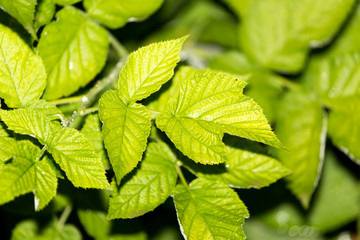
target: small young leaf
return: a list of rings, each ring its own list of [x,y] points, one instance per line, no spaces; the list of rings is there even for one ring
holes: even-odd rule
[[[111,222],[106,219],[106,214],[102,212],[98,211],[86,210],[80,210],[79,209],[78,214],[79,219],[87,234],[97,240],[107,239],[109,232],[110,234]]]
[[[159,90],[161,86],[173,76],[175,66],[180,59],[179,55],[184,41],[185,41],[186,37],[178,39],[157,43],[141,48],[130,55],[126,64],[123,68],[120,73],[118,85],[119,85],[119,91],[120,97],[124,103],[127,103],[133,101],[141,100],[147,97],[151,94]]]
[[[222,239],[237,240],[246,238],[242,228],[244,221],[249,215],[248,211],[245,206],[234,191],[222,183],[205,180],[199,178],[192,182],[189,189],[182,185],[177,185],[174,197],[175,205],[180,226],[183,235],[185,239],[193,240],[200,239]]]
[[[355,162],[360,165],[360,150],[359,146],[360,138],[360,130],[359,126],[360,120],[360,95],[356,95],[349,97],[339,98],[333,103],[331,111],[329,115],[328,122],[328,129],[329,135],[335,145],[341,149],[345,153]]]
[[[7,12],[19,22],[31,35],[34,39],[38,39],[37,38],[33,25],[34,16],[35,12],[35,7],[37,0],[31,0],[33,1],[25,0],[0,0],[0,8]]]
[[[50,23],[44,29],[38,45],[38,51],[43,60],[48,74],[47,85],[43,97],[46,99],[54,99],[69,95],[77,91],[80,87],[84,86],[100,72],[105,63],[108,50],[108,46],[109,42],[106,30],[86,17],[82,12],[72,7],[66,7],[57,13],[57,20]]]
[[[146,155],[139,168],[131,179],[121,185],[118,194],[113,195],[110,199],[110,204],[108,218],[112,219],[119,218],[133,218],[154,210],[154,209],[165,201],[175,188],[177,177],[177,173],[175,167],[176,158],[167,145],[163,143],[150,143],[147,148]]]
[[[37,8],[36,16],[36,20],[34,24],[35,28],[38,29],[42,26],[43,26],[49,23],[52,19],[55,13],[55,4],[53,0],[41,0],[38,5]]]
[[[195,174],[203,178],[211,180],[218,180],[223,182],[233,188],[261,188],[271,184],[283,177],[290,174],[290,171],[274,158],[240,149],[226,146],[227,154],[227,159],[225,163],[225,169],[218,169],[218,172],[214,173],[209,173],[196,171],[195,167],[190,169],[195,170]]]
[[[45,158],[39,162],[38,158],[42,155],[40,149],[28,141],[15,142],[13,149],[13,161],[1,169],[0,170],[0,204],[8,202],[20,195],[33,191],[35,195],[35,210],[39,210],[45,207],[56,194],[57,182],[56,174],[51,165],[48,163],[49,159]]]
[[[133,170],[141,159],[142,155],[146,148],[147,140],[150,133],[151,123],[151,116],[148,110],[142,105],[136,103],[132,103],[128,105],[124,104],[120,98],[118,92],[115,90],[110,90],[104,94],[99,101],[99,115],[104,124],[103,127],[103,133],[105,146],[107,150],[110,161],[114,170],[117,182],[119,183],[122,178],[132,170]]]
[[[162,5],[163,0],[149,0],[145,1],[139,0],[84,0],[84,6],[89,16],[99,21],[108,27],[113,29],[121,27],[131,18],[142,19],[146,18],[158,9]]]
[[[21,240],[26,239],[31,240],[35,239],[36,235],[37,231],[38,233],[38,228],[37,223],[33,220],[25,220],[16,225],[12,232],[11,240]]]
[[[43,145],[47,145],[48,151],[53,155],[54,159],[66,173],[66,174],[69,179],[76,187],[91,188],[109,188],[109,184],[105,176],[105,172],[100,157],[95,153],[95,149],[86,137],[75,129],[71,128],[63,128],[51,122],[49,118],[41,114],[34,110],[28,109],[18,109],[16,110],[8,111],[0,110],[0,116],[1,118],[9,128],[17,133],[29,135],[37,138]]]
[[[4,99],[6,104],[11,108],[24,106],[40,98],[45,87],[46,83],[46,71],[40,56],[36,55],[22,39],[18,35],[8,28],[0,24],[0,33],[1,37],[0,48],[0,97]]]
[[[355,1],[351,0],[337,1],[339,0],[328,0],[325,5],[323,1],[316,0],[290,1],[286,0],[267,0],[263,1],[254,1],[243,20],[241,31],[241,35],[242,45],[246,54],[262,65],[275,70],[286,72],[297,72],[302,69],[306,59],[309,45],[316,46],[325,44],[332,38],[348,15]]]
[[[281,145],[272,131],[260,107],[251,99],[242,94],[243,89],[246,84],[245,82],[225,73],[219,73],[207,72],[205,73],[197,74],[181,83],[179,94],[175,97],[171,98],[169,102],[167,111],[157,116],[156,123],[159,128],[164,131],[173,142],[178,149],[195,161],[207,164],[214,164],[224,162],[226,158],[225,153],[225,147],[222,142],[223,132],[257,141],[277,147],[281,147]]]
[[[90,115],[86,118],[85,123],[81,131],[94,146],[95,150],[96,153],[100,156],[103,163],[106,169],[109,169],[109,161],[107,157],[102,136],[100,122],[99,117],[97,114],[94,114]]]
[[[279,138],[288,151],[283,150],[278,152],[279,158],[284,165],[293,172],[287,178],[289,188],[297,197],[305,208],[308,207],[313,192],[318,183],[319,175],[322,168],[322,161],[324,156],[324,152],[326,135],[326,117],[323,112],[322,107],[320,103],[313,94],[309,94],[304,92],[289,92],[283,101],[279,108],[279,115],[277,119],[277,127],[276,131]]]

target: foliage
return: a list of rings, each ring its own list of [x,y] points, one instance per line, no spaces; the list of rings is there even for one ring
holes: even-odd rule
[[[359,27],[360,5],[356,0],[300,1],[278,0],[198,0],[127,0],[0,0],[0,205],[0,221],[7,218],[2,227],[4,237],[14,239],[182,239],[351,239],[359,238],[360,212],[360,152],[358,146],[360,142],[360,67]]]

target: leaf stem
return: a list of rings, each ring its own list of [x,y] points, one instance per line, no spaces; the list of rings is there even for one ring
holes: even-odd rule
[[[125,57],[129,54],[125,47],[119,42],[117,38],[113,36],[109,31],[108,34],[110,43],[113,47],[119,57]]]
[[[35,161],[39,161],[43,155],[46,151],[47,149],[47,145],[44,145],[42,149],[41,150],[41,151],[37,157],[36,157]]]
[[[89,108],[84,111],[81,115],[82,116],[84,116],[98,111],[99,110],[98,107],[91,107],[93,108]]]
[[[299,90],[301,88],[300,85],[285,78],[280,76],[277,76],[277,78],[280,84],[292,90]]]
[[[81,101],[83,96],[73,96],[75,97],[64,98],[56,100],[50,101],[51,104],[56,105],[68,104],[70,103],[79,102]]]
[[[181,181],[188,190],[190,190],[190,189],[186,180],[183,174],[181,169],[181,165],[182,165],[180,161],[178,161],[175,165],[175,167]]]
[[[57,224],[56,228],[60,231],[64,226],[66,222],[72,211],[72,207],[71,205],[67,205],[61,215]]]

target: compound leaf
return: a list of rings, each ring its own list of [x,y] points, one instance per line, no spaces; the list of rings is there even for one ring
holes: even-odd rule
[[[358,146],[360,139],[360,129],[359,125],[360,119],[360,95],[355,95],[353,96],[336,99],[336,103],[332,104],[332,109],[330,112],[328,120],[328,129],[329,135],[335,145],[341,149],[345,153],[355,162],[360,165],[360,150]]]
[[[86,17],[82,12],[72,7],[66,7],[56,14],[57,20],[52,22],[45,27],[43,31],[39,42],[38,49],[40,55],[44,61],[45,67],[48,74],[47,85],[43,97],[46,99],[54,99],[69,95],[77,91],[80,87],[84,86],[98,74],[105,63],[107,55],[109,42],[106,30]]]
[[[246,238],[242,228],[243,220],[249,216],[247,208],[242,202],[234,191],[224,184],[219,182],[215,182],[198,178],[191,183],[189,189],[182,185],[178,185],[175,192],[174,199],[176,209],[179,222],[184,238],[189,240],[196,239],[227,239],[232,240],[244,239]]]
[[[259,63],[269,68],[280,71],[287,72],[297,72],[302,69],[307,55],[309,46],[318,46],[327,43],[335,34],[351,10],[355,1],[351,0],[337,1],[339,0],[330,0],[325,3],[319,0],[290,1],[286,0],[268,0],[266,1],[254,1],[243,20],[241,35],[242,44],[245,52]]]
[[[163,0],[149,0],[145,1],[139,0],[84,0],[84,6],[89,16],[99,21],[105,25],[110,28],[118,28],[123,26],[130,18],[143,19],[147,17],[157,10],[162,4]]]
[[[47,149],[53,156],[55,160],[65,172],[70,181],[77,187],[90,188],[108,188],[109,184],[106,179],[104,169],[100,157],[95,153],[95,149],[86,137],[75,129],[71,128],[63,128],[51,122],[49,118],[41,114],[34,110],[28,109],[16,109],[18,110],[7,111],[1,110],[0,113],[1,118],[9,128],[17,133],[29,135],[37,138],[42,144],[47,145]]]
[[[33,25],[34,16],[35,12],[35,6],[37,2],[37,0],[30,0],[32,1],[26,0],[0,0],[0,8],[7,12],[19,22],[31,35],[34,39],[38,39],[37,38]]]
[[[114,170],[118,184],[122,178],[132,170],[133,170],[141,159],[142,155],[146,148],[147,140],[150,133],[151,123],[151,116],[148,110],[142,105],[136,103],[126,104],[122,102],[117,91],[115,90],[111,90],[102,95],[99,104],[99,114],[100,118],[103,122],[103,133],[105,146],[107,150],[109,158]]]
[[[141,163],[140,167],[131,178],[122,185],[118,193],[113,195],[110,199],[110,204],[108,218],[112,219],[117,218],[133,218],[154,210],[154,209],[165,201],[175,188],[177,177],[177,173],[175,167],[176,157],[165,143],[149,143],[144,160]]]
[[[0,36],[1,34],[0,47],[0,97],[4,99],[6,104],[11,108],[24,106],[40,98],[45,87],[46,83],[46,71],[40,56],[36,55],[30,48],[18,35],[8,28],[0,24]],[[13,1],[5,1],[9,3]]]
[[[55,171],[49,163],[49,159],[45,157],[43,160],[39,161],[41,154],[40,149],[28,141],[20,141],[13,144],[15,144],[12,149],[13,160],[0,170],[0,204],[8,202],[20,195],[33,191],[35,195],[35,209],[39,210],[45,207],[56,194],[57,184],[57,180]]]
[[[156,121],[157,126],[168,135],[178,149],[190,158],[197,162],[205,164],[214,164],[224,162],[226,158],[225,147],[222,141],[223,134],[224,132],[257,141],[277,147],[281,147],[281,145],[272,131],[261,109],[252,99],[241,94],[246,83],[228,74],[222,73],[206,72],[197,74],[181,83],[179,94],[177,96],[170,99],[167,110],[157,116]]]
[[[314,189],[317,185],[323,162],[326,134],[326,117],[323,112],[321,104],[313,94],[309,94],[305,92],[289,92],[284,99],[279,108],[279,114],[277,120],[277,127],[276,131],[280,140],[289,151],[279,151],[278,156],[280,160],[292,173],[287,178],[289,188],[297,197],[305,208],[308,207]]]
[[[120,72],[119,81],[119,91],[121,99],[126,103],[132,101],[142,100],[154,92],[158,91],[162,85],[170,79],[173,75],[175,66],[180,59],[179,55],[181,50],[182,45],[186,38],[186,37],[178,39],[157,43],[141,48],[130,55],[126,64]]]

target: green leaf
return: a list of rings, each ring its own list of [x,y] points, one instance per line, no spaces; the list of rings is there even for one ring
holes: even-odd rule
[[[39,42],[38,49],[39,53],[43,60],[48,74],[47,85],[43,98],[47,99],[54,99],[69,95],[77,91],[80,87],[84,86],[100,72],[105,63],[107,55],[109,42],[106,30],[86,17],[82,12],[72,7],[66,7],[57,13],[57,20],[52,22],[45,27],[43,31]]]
[[[62,115],[62,113],[60,109],[59,109],[54,105],[44,100],[37,100],[25,106],[26,108],[35,110],[40,113],[49,117],[49,118],[53,118],[56,115]]]
[[[84,0],[84,6],[89,16],[99,21],[108,27],[113,29],[121,27],[125,25],[130,18],[140,19],[140,20],[148,17],[160,7],[164,0],[149,0],[145,1],[139,0]]]
[[[25,220],[16,225],[12,232],[11,240],[21,240],[25,239],[32,240],[36,237],[36,232],[38,231],[38,227],[36,222],[33,220]]]
[[[182,45],[186,38],[186,37],[178,39],[157,43],[141,48],[130,55],[127,62],[120,73],[119,80],[119,91],[120,97],[124,103],[127,103],[133,101],[141,100],[147,97],[151,94],[159,90],[161,86],[173,76],[176,65],[180,59],[179,57]]]
[[[45,25],[49,23],[52,19],[54,17],[55,11],[55,4],[53,0],[40,0],[38,6],[37,5],[36,20],[34,24],[35,28],[35,29],[39,29],[40,27]]]
[[[226,157],[225,147],[222,141],[223,134],[224,132],[257,141],[277,147],[281,147],[281,145],[272,131],[260,107],[251,99],[242,94],[243,89],[246,84],[245,82],[225,73],[206,72],[206,73],[197,74],[181,83],[180,90],[178,95],[170,99],[167,110],[157,116],[156,121],[157,126],[171,139],[177,148],[190,158],[197,162],[205,164],[217,164],[225,161]]]
[[[77,212],[80,221],[82,225],[86,231],[87,234],[95,239],[106,239],[111,229],[111,222],[106,219],[106,214],[102,212],[98,211],[88,210],[80,210]]]
[[[317,61],[313,61],[306,73],[304,77],[305,85],[312,89],[314,89],[326,104],[331,105],[336,99],[360,93],[360,52],[353,52],[339,55],[334,57],[318,59]]]
[[[289,188],[297,197],[305,208],[307,208],[314,189],[317,185],[322,166],[326,135],[326,120],[320,103],[314,95],[298,91],[300,92],[289,92],[283,100],[282,104],[279,107],[279,115],[277,119],[277,125],[276,132],[280,140],[288,151],[279,151],[278,156],[281,161],[286,167],[292,171],[292,174],[287,177]]]
[[[110,198],[110,204],[108,216],[109,219],[122,218],[133,218],[154,210],[154,209],[165,201],[175,188],[177,177],[177,173],[175,167],[176,157],[165,143],[150,143],[147,149],[145,158],[141,163],[140,167],[130,179],[120,186],[119,192]]]
[[[0,116],[1,118],[9,128],[17,133],[29,135],[37,138],[42,145],[47,145],[47,150],[51,153],[55,160],[65,172],[70,181],[74,184],[75,187],[92,188],[109,188],[109,184],[105,176],[105,172],[100,157],[95,152],[95,150],[91,143],[86,138],[86,137],[75,129],[65,127],[63,128],[56,124],[52,123],[50,119],[34,110],[28,109],[18,109],[16,110],[8,111],[0,110]]]
[[[251,5],[255,0],[240,0],[242,1],[234,0],[222,0],[226,3],[230,6],[230,7],[240,18],[245,16]]]
[[[268,186],[283,177],[290,174],[290,171],[274,158],[248,151],[226,146],[226,150],[228,154],[226,159],[225,168],[217,168],[215,173],[197,173],[197,175],[210,180],[218,180],[223,182],[233,188],[260,188]]]
[[[321,232],[330,232],[356,219],[360,211],[359,198],[360,200],[360,192],[359,185],[355,177],[345,168],[340,163],[332,152],[327,152],[325,159],[324,168],[318,189],[315,195],[311,210],[309,216],[309,224],[319,228]]]
[[[0,97],[4,99],[6,104],[11,108],[24,106],[40,98],[45,87],[46,83],[46,74],[44,66],[40,56],[36,55],[20,37],[10,29],[0,24],[0,33],[1,37],[0,48]],[[5,1],[9,3],[13,1]]]
[[[146,234],[142,232],[138,233],[130,234],[119,234],[113,235],[109,237],[109,240],[147,240],[148,238]]]
[[[292,73],[297,72],[303,68],[307,55],[309,46],[315,47],[329,42],[342,24],[351,10],[355,1],[351,0],[337,1],[339,0],[328,0],[325,5],[323,1],[317,0],[290,1],[286,0],[269,0],[265,1],[254,1],[242,23],[241,34],[242,45],[247,55],[254,59],[263,66],[279,71]]]
[[[6,162],[6,161],[11,159],[14,155],[14,147],[16,143],[15,139],[7,136],[0,136],[0,161],[2,162]]]
[[[360,119],[360,95],[353,95],[355,96],[341,98],[336,100],[336,103],[333,103],[331,111],[329,115],[328,122],[328,129],[329,135],[335,145],[341,149],[345,153],[355,162],[360,165],[360,150],[358,146],[360,139],[360,129],[359,125]]]
[[[31,35],[34,39],[38,39],[37,38],[33,25],[34,16],[35,12],[35,6],[37,2],[37,0],[0,0],[0,8],[7,12],[8,13],[18,21]],[[1,35],[3,34],[2,32]]]
[[[134,169],[142,157],[143,152],[145,151],[148,137],[150,133],[151,123],[151,116],[148,110],[141,104],[133,103],[127,105],[121,100],[117,91],[115,90],[111,90],[103,94],[99,102],[99,114],[100,118],[103,122],[103,133],[105,146],[118,183],[119,183],[121,179],[133,169]]]
[[[82,1],[80,0],[54,0],[55,3],[59,5],[71,5],[75,3]]]
[[[178,185],[175,192],[174,199],[175,205],[180,226],[184,238],[189,240],[196,239],[232,239],[237,240],[246,238],[242,228],[244,221],[249,215],[248,211],[245,206],[234,191],[222,183],[205,180],[200,178],[193,181],[190,185],[189,189],[182,185]]]
[[[99,118],[100,117],[96,114],[91,114],[86,118],[85,123],[81,131],[92,144],[94,145],[95,151],[101,158],[102,162],[106,169],[110,169],[109,161],[105,150],[104,145]]]
[[[245,94],[249,96],[255,100],[262,108],[267,119],[272,122],[275,117],[277,111],[278,105],[278,99],[282,91],[283,84],[282,77],[276,75],[270,71],[250,61],[246,55],[242,53],[235,51],[229,51],[218,55],[218,56],[211,60],[210,64],[210,68],[238,75],[249,75],[248,84],[245,90]]]
[[[202,73],[206,71],[204,70],[198,70],[191,67],[185,66],[181,66],[171,81],[171,83],[170,87],[160,94],[159,98],[149,103],[147,106],[149,109],[160,112],[165,111],[170,98],[179,92],[180,86],[182,82],[187,81],[185,80],[191,78],[197,73]]]
[[[15,142],[13,149],[13,155],[14,159],[8,164],[0,170],[0,205],[13,200],[16,197],[29,192],[34,191],[35,199],[35,210],[39,210],[45,207],[56,194],[57,182],[56,174],[52,167],[49,163],[49,159],[45,157],[43,160],[39,161],[41,154],[40,149],[28,141]]]

